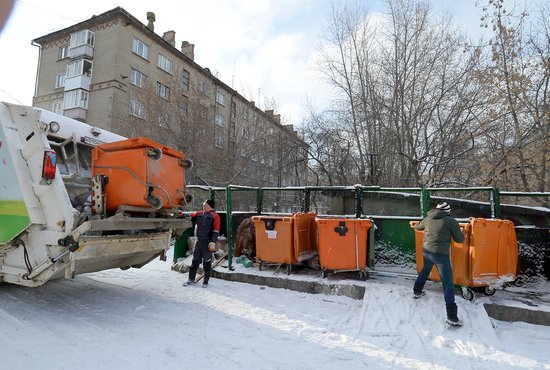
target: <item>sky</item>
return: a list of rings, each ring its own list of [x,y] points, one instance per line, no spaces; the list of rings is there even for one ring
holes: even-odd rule
[[[73,0],[15,0],[15,5],[0,37],[0,100],[28,105],[32,104],[38,60],[38,47],[30,45],[33,39],[67,27],[114,8],[119,5],[146,25],[146,12],[152,11],[156,14],[155,31],[160,35],[170,29],[176,31],[176,46],[185,40],[195,45],[195,61],[200,65],[208,68],[225,83],[264,109],[266,97],[277,102],[279,112],[287,123],[299,125],[306,114],[306,100],[321,110],[328,107],[333,98],[332,90],[317,69],[318,50],[331,8],[332,0],[217,0],[183,1],[159,0],[152,2],[129,0],[95,0],[77,5]],[[479,29],[479,9],[475,7],[475,0],[439,0],[433,2],[437,10],[452,12],[459,25],[474,30]],[[373,16],[384,11],[383,0],[363,0]]]
[[[512,323],[490,319],[482,304],[496,299],[506,303],[507,292],[498,291],[493,297],[481,297],[471,302],[456,296],[464,327],[454,329],[444,324],[444,305],[440,284],[428,282],[425,296],[418,300],[412,299],[412,280],[377,277],[354,283],[366,286],[363,300],[320,294],[316,295],[212,278],[207,290],[198,286],[182,287],[188,275],[171,270],[171,263],[157,260],[140,269],[115,269],[77,276],[74,280],[55,280],[35,289],[0,283],[0,356],[3,368],[12,370],[105,369],[153,369],[302,370],[367,369],[550,369],[550,327],[517,322]],[[274,275],[274,270],[247,269],[248,273]],[[510,305],[533,308],[515,300]],[[243,272],[244,266],[234,263],[237,272]],[[550,305],[537,308],[550,312]]]

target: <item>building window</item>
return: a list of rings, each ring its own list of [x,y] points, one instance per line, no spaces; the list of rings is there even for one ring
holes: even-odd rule
[[[190,86],[190,74],[188,70],[183,69],[182,74],[182,87],[183,91],[188,92],[189,92]]]
[[[225,97],[223,93],[219,91],[217,91],[216,94],[216,102],[222,105],[223,106],[225,106]]]
[[[215,122],[217,126],[223,127],[224,125],[224,117],[222,115],[218,114],[216,114],[215,117]]]
[[[169,114],[165,113],[160,113],[158,117],[158,120],[159,126],[164,127],[169,127],[169,123],[171,120]]]
[[[219,148],[223,148],[224,146],[224,137],[222,136],[216,136],[215,139],[215,146]]]
[[[147,60],[149,59],[149,46],[140,40],[134,37],[133,41],[132,50],[134,53]]]
[[[200,92],[207,96],[209,96],[210,87],[208,85],[205,81],[201,80],[199,80],[199,82],[198,87]]]
[[[63,102],[54,102],[52,106],[52,110],[54,113],[61,114],[62,116],[63,112]]]
[[[246,139],[250,138],[249,137],[249,132],[247,128],[245,127],[243,127],[242,130],[242,137]]]
[[[64,93],[64,99],[63,108],[66,109],[79,108],[88,109],[88,103],[89,93],[84,90],[78,89],[76,90],[72,90]]]
[[[83,30],[76,33],[71,34],[70,39],[70,47],[73,48],[81,46],[86,45],[93,47],[94,45],[95,33],[89,30]]]
[[[144,74],[133,68],[131,68],[130,79],[130,83],[141,88],[143,88],[145,85],[147,81],[147,76]]]
[[[189,100],[187,96],[183,95],[182,96],[181,100],[180,113],[183,115],[188,115],[189,104]]]
[[[255,126],[257,126],[258,122],[258,118],[255,114],[252,118],[252,124]]]
[[[59,60],[63,59],[68,58],[68,52],[69,46],[67,45],[63,45],[59,47],[58,54],[58,58]]]
[[[59,88],[64,87],[65,83],[65,79],[66,75],[64,74],[58,74],[57,76],[56,74],[55,88]]]
[[[76,61],[72,62],[67,65],[67,71],[66,78],[69,78],[81,75],[85,75],[86,76],[91,77],[92,73],[92,62],[88,60],[81,59]]]
[[[156,86],[157,94],[162,98],[167,100],[169,99],[170,91],[169,87],[159,82],[158,81]]]
[[[158,62],[157,66],[161,69],[168,73],[172,74],[172,71],[173,61],[167,57],[161,54],[159,54],[158,57]]]
[[[145,106],[139,102],[135,100],[130,100],[130,114],[139,118],[144,119],[145,119],[146,115],[146,113]]]
[[[244,108],[243,111],[243,118],[244,120],[248,120],[249,116],[249,112],[248,109]]]

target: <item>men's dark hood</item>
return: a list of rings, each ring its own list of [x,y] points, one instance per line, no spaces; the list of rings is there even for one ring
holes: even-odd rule
[[[437,209],[433,209],[428,212],[427,216],[432,219],[440,219],[450,215],[449,214],[447,211],[445,211]]]

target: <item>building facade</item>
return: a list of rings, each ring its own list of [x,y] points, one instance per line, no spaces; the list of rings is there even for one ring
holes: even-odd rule
[[[155,15],[147,12],[148,24],[144,24],[122,8],[118,7],[83,22],[32,40],[40,49],[38,68],[33,105],[62,114],[128,137],[145,136],[182,151],[194,161],[195,166],[187,175],[187,182],[205,185],[217,185],[238,184],[260,186],[297,186],[306,184],[306,146],[290,125],[282,125],[280,117],[271,110],[263,111],[212,74],[209,69],[199,66],[194,60],[194,45],[184,40],[177,49],[174,31],[167,31],[161,36],[154,32]]]

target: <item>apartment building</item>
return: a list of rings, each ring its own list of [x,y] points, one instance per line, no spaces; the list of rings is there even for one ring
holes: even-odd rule
[[[194,61],[194,44],[184,41],[176,48],[175,31],[170,30],[160,35],[154,32],[155,15],[147,12],[147,25],[141,22],[122,8],[118,7],[80,23],[32,40],[40,49],[33,105],[53,111],[128,137],[145,136],[183,151],[194,161],[195,167],[187,173],[189,183],[208,185],[238,184],[260,186],[290,186],[305,185],[307,147],[290,125],[282,125],[279,115],[270,110],[262,110]]]

